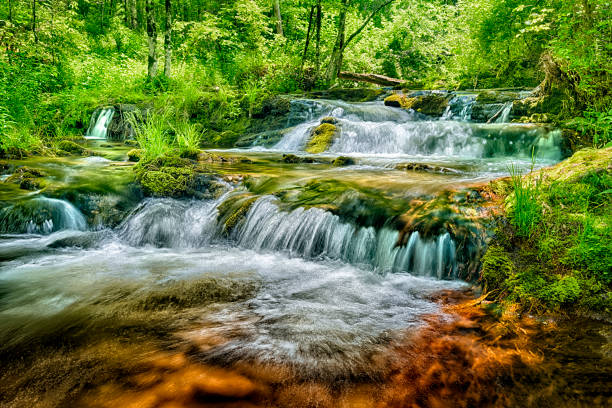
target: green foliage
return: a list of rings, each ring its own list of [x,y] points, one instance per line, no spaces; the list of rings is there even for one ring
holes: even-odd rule
[[[506,280],[510,277],[514,269],[514,265],[501,246],[490,246],[483,257],[482,262],[481,276],[485,289],[489,291],[503,288]]]
[[[539,214],[539,222],[530,224],[528,235],[519,230],[520,226],[512,219],[515,215],[510,207],[508,214],[512,223],[508,226],[502,227],[483,258],[482,279],[489,290],[493,283],[499,290],[493,294],[496,299],[518,302],[523,309],[533,309],[541,312],[553,309],[581,309],[608,312],[612,309],[612,297],[610,291],[612,280],[612,174],[608,168],[611,158],[612,148],[598,150],[586,149],[577,153],[571,158],[553,168],[541,172],[538,193],[528,197],[535,199]],[[525,184],[525,178],[521,176],[521,182]],[[515,199],[510,195],[510,202]]]
[[[135,138],[142,150],[141,159],[145,161],[149,161],[162,156],[170,152],[172,143],[169,133],[170,125],[168,120],[170,115],[169,110],[166,110],[161,113],[150,113],[143,119],[138,118],[133,114],[128,117],[128,120],[134,130]]]
[[[510,171],[514,193],[510,196],[509,215],[513,224],[517,228],[517,232],[519,236],[527,237],[540,218],[541,212],[541,207],[537,200],[540,184],[540,180],[533,180],[531,176],[525,178],[520,170],[511,164]]]
[[[583,116],[574,118],[574,119],[566,123],[567,127],[574,129],[589,137],[593,142],[593,147],[597,148],[605,146],[612,142],[612,109],[605,110],[600,112],[592,109],[583,112]]]

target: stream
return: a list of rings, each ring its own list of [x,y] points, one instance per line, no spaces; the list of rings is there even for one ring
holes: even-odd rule
[[[16,190],[0,182],[0,362],[0,406],[5,407],[274,407],[545,406],[606,406],[612,397],[609,381],[610,367],[602,360],[612,335],[608,324],[586,319],[579,334],[569,322],[544,322],[531,318],[518,322],[522,335],[494,335],[494,318],[465,305],[478,297],[473,271],[489,234],[484,199],[473,200],[474,190],[492,179],[507,176],[511,164],[524,171],[554,164],[563,159],[559,131],[540,126],[505,122],[484,124],[468,120],[473,98],[461,96],[439,120],[384,105],[381,101],[357,103],[338,101],[295,99],[285,127],[272,140],[267,133],[252,138],[249,146],[208,152],[233,159],[208,165],[220,176],[213,196],[187,199],[144,198],[132,191],[123,147],[107,148],[102,137],[113,112],[101,111],[86,134],[97,158],[40,159],[23,163],[44,170],[53,184],[51,191],[31,192],[13,199]],[[326,116],[336,118],[339,134],[324,153],[314,155],[304,152],[312,129]],[[545,326],[555,325],[565,336],[557,348]],[[330,165],[337,156],[351,157],[355,164],[343,167]],[[286,153],[312,159],[308,162],[284,163]],[[407,214],[428,228],[405,228]],[[425,172],[403,169],[416,164],[427,165]],[[581,343],[583,354],[572,352]]]

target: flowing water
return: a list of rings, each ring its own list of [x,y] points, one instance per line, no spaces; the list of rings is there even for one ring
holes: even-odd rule
[[[90,125],[85,136],[86,139],[94,140],[105,139],[107,138],[107,131],[115,113],[115,108],[102,108],[104,109],[99,109],[94,112],[91,118]]]
[[[467,291],[468,269],[482,245],[471,222],[479,210],[456,202],[467,201],[463,189],[507,173],[510,162],[528,169],[533,152],[537,153],[536,167],[560,161],[559,133],[545,128],[504,123],[486,125],[469,122],[474,96],[456,96],[441,120],[385,106],[381,102],[293,101],[284,136],[273,145],[223,152],[229,157],[248,156],[251,160],[209,164],[211,168],[234,181],[218,181],[222,191],[210,199],[142,199],[125,183],[121,163],[100,158],[61,163],[43,162],[37,164],[52,176],[54,198],[35,193],[6,201],[0,210],[0,356],[4,369],[0,377],[0,405],[10,407],[29,406],[155,407],[170,406],[287,406],[444,406],[457,398],[458,406],[519,405],[515,399],[504,397],[495,383],[504,373],[533,363],[533,354],[518,354],[516,342],[503,347],[474,336],[476,324],[441,303],[439,294]],[[281,154],[294,153],[302,156],[311,131],[325,115],[337,118],[340,133],[326,152],[310,164],[282,164]],[[113,113],[103,109],[92,121],[88,137],[103,137]],[[346,167],[330,167],[329,160],[339,155],[352,156],[357,164]],[[430,166],[426,172],[403,171],[398,165],[416,162]],[[450,364],[443,374],[433,374],[438,364]]]

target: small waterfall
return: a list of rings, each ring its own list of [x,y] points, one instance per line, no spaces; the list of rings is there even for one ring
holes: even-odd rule
[[[48,234],[56,231],[65,230],[85,230],[87,227],[87,223],[80,211],[67,201],[43,197],[38,197],[1,209],[0,212],[0,232],[9,233]]]
[[[471,121],[472,111],[473,107],[476,102],[476,95],[458,95],[452,98],[447,109],[442,118],[442,120],[455,120],[465,122]]]
[[[265,250],[281,251],[290,255],[313,259],[324,258],[341,260],[356,265],[370,265],[382,272],[407,272],[415,275],[436,277],[440,279],[456,277],[455,245],[448,232],[433,240],[426,240],[421,238],[418,232],[412,234],[406,246],[400,247],[396,245],[399,239],[399,232],[386,228],[377,231],[371,227],[365,228],[342,222],[338,216],[318,208],[299,208],[290,212],[281,211],[277,206],[273,197],[262,197],[254,204],[247,214],[244,226],[234,233],[240,246],[260,251]]]
[[[118,231],[120,237],[131,245],[138,246],[150,245],[160,247],[185,248],[198,248],[210,243],[216,232],[217,207],[228,196],[224,195],[220,199],[208,201],[195,200],[191,201],[182,201],[170,199],[149,199],[140,204],[122,224]]]
[[[87,139],[106,139],[108,127],[111,122],[115,112],[114,108],[109,108],[100,109],[96,110],[92,116],[89,127],[87,133],[85,137]]]
[[[510,118],[510,116],[513,106],[513,102],[511,101],[505,103],[501,110],[501,113],[495,121],[495,123],[508,123]]]

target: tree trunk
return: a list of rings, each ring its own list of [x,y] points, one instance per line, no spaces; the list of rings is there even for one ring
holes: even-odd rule
[[[365,82],[379,85],[384,86],[400,86],[407,82],[407,81],[386,76],[377,74],[369,73],[356,73],[341,71],[338,76],[341,80],[342,79],[361,82]]]
[[[128,0],[129,4],[130,12],[130,25],[132,29],[137,29],[139,24],[138,23],[137,1],[138,0]]]
[[[370,15],[360,26],[357,30],[350,35],[345,42],[345,32],[347,5],[347,0],[343,0],[342,3],[338,32],[338,36],[332,54],[328,68],[327,75],[327,79],[329,83],[333,82],[338,76],[340,72],[342,64],[344,50],[363,30],[367,26],[374,16],[387,6],[391,4],[394,0],[388,0],[375,9]]]
[[[32,29],[35,41],[35,43],[38,43],[38,37],[36,29],[36,2],[39,0],[33,0],[32,3]]]
[[[165,56],[164,73],[166,77],[170,77],[171,75],[172,44],[172,7],[171,0],[165,0],[165,13],[166,11],[165,20],[165,36],[164,38]]]
[[[12,15],[12,0],[8,0],[8,21],[12,23],[13,20]]]
[[[317,4],[316,27],[316,41],[315,64],[315,77],[318,78],[320,70],[320,47],[321,31],[322,15],[322,11],[321,0],[318,0]]]
[[[157,39],[157,30],[155,18],[155,9],[153,4],[154,0],[146,0],[146,21],[147,25],[148,45],[149,52],[148,53],[148,74],[149,78],[153,78],[157,75],[158,63],[156,51]]]
[[[304,67],[310,42],[311,33],[313,17],[315,6],[312,6],[310,11],[308,27],[306,41],[303,55],[301,65],[300,72],[303,71],[303,67]]]
[[[283,29],[281,12],[280,5],[280,0],[274,0],[274,10],[276,21],[276,30],[278,35],[284,36]]]
[[[100,29],[102,33],[104,30],[104,18],[105,4],[105,0],[102,0],[101,3],[101,12],[100,25]]]
[[[335,44],[332,52],[326,75],[327,82],[332,83],[337,78],[341,68],[342,62],[343,52],[345,45],[345,32],[346,24],[347,6],[348,0],[342,0],[338,24],[338,31]]]
[[[128,15],[129,17],[128,6],[128,0],[124,0],[124,5],[123,3],[124,9],[124,24],[128,27],[130,27],[129,20]]]

